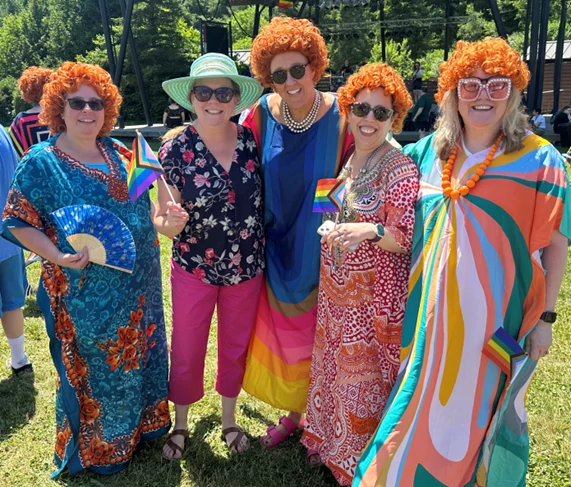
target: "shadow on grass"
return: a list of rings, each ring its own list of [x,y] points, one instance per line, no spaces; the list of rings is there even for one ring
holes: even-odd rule
[[[26,298],[25,306],[23,311],[24,315],[24,318],[35,318],[42,317],[42,313],[36,300],[36,295],[30,296]]]
[[[199,420],[189,437],[181,465],[187,471],[194,487],[217,487],[221,486],[242,487],[255,487],[278,486],[282,487],[329,486],[339,486],[329,471],[324,467],[312,468],[307,465],[304,448],[299,441],[301,433],[296,434],[275,450],[269,451],[262,448],[257,438],[247,435],[251,446],[242,454],[230,454],[221,435],[220,416],[210,415]]]
[[[18,376],[12,375],[8,378],[0,382],[0,418],[0,443],[6,440],[13,434],[26,425],[36,413],[36,399],[37,391],[34,384],[34,373],[23,373]]]

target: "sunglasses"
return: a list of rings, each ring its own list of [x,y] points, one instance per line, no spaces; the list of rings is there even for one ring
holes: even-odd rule
[[[362,118],[366,117],[370,111],[373,111],[374,118],[379,122],[383,122],[387,121],[391,117],[394,112],[392,110],[380,105],[375,107],[371,107],[368,103],[353,103],[350,108],[352,113],[356,116]]]
[[[197,86],[192,88],[191,92],[192,92],[198,101],[202,102],[206,102],[210,100],[214,94],[217,101],[221,103],[229,103],[237,93],[234,89],[227,87],[221,87],[214,90],[206,86]]]
[[[479,99],[483,90],[486,90],[489,100],[502,101],[507,100],[510,96],[512,84],[510,79],[505,77],[494,77],[487,79],[482,79],[475,77],[466,78],[460,79],[458,86],[458,96],[461,101],[473,101]]]
[[[274,83],[278,84],[282,84],[286,83],[288,71],[294,79],[298,80],[302,79],[305,75],[307,67],[309,63],[303,65],[297,64],[292,66],[288,69],[279,69],[271,73],[271,77]]]
[[[92,111],[102,111],[104,108],[104,100],[100,99],[95,99],[85,100],[81,98],[72,97],[66,100],[72,110],[80,111],[84,109],[87,104]]]

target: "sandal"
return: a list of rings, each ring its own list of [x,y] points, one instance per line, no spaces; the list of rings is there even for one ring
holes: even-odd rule
[[[299,426],[287,416],[282,416],[279,420],[279,424],[283,425],[286,430],[286,434],[282,433],[273,425],[269,427],[266,431],[266,436],[260,438],[260,442],[263,448],[267,449],[271,449],[275,448],[295,433]],[[266,443],[269,438],[270,442]]]
[[[175,436],[183,436],[185,440],[188,438],[189,434],[187,429],[174,429],[168,436],[165,442],[165,446],[169,446],[173,452],[173,456],[169,457],[162,453],[163,458],[170,460],[181,460],[184,451],[184,447],[185,446],[181,447],[175,443],[172,438]],[[177,458],[173,457],[175,456],[176,452],[180,452],[181,456]]]
[[[238,446],[244,437],[247,439],[245,431],[241,428],[237,426],[232,426],[234,427],[229,427],[222,430],[223,439],[227,444],[229,451],[234,454],[239,454],[245,452],[249,446],[249,442],[247,441],[245,446],[243,450],[238,450]],[[234,439],[230,444],[227,443],[226,436],[231,433],[238,433]]]
[[[307,461],[310,466],[318,466],[322,465],[322,463],[320,455],[318,451],[308,448],[306,454],[307,452]]]

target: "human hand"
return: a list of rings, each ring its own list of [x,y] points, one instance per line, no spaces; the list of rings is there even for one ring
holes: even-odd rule
[[[77,269],[84,269],[89,262],[89,252],[87,247],[84,247],[82,250],[74,254],[65,253],[59,252],[58,257],[54,263],[62,267],[67,267]]]
[[[357,246],[362,242],[369,239],[373,239],[376,235],[376,228],[374,224],[370,223],[347,223],[339,225],[333,230],[321,238],[321,243],[326,243],[330,246],[334,245],[338,247],[342,250],[346,250],[353,245]]]
[[[540,319],[536,325],[526,338],[525,345],[525,350],[532,360],[538,360],[548,354],[552,341],[552,336],[553,332],[552,325],[541,320]]]
[[[188,221],[189,220],[189,216],[186,210],[185,211],[179,203],[167,202],[167,207],[166,222],[168,226],[174,229],[177,229],[179,233],[181,232]]]

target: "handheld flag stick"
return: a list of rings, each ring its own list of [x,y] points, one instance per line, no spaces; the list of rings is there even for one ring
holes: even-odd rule
[[[164,175],[163,173],[160,177],[160,178],[163,182],[168,192],[172,202],[175,204],[177,204],[171,191],[164,177]]]

